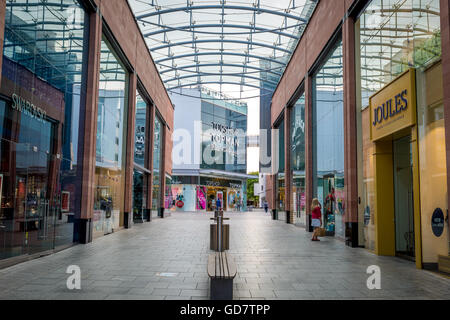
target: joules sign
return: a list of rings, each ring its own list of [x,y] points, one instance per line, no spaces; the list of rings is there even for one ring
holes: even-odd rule
[[[371,139],[374,141],[384,138],[400,130],[415,125],[416,120],[415,81],[415,69],[410,69],[370,98],[371,124]]]
[[[29,101],[21,97],[14,93],[12,95],[13,105],[12,103],[12,108],[18,111],[28,115],[33,118],[37,119],[39,121],[44,122],[45,116],[46,116],[46,112]]]
[[[376,125],[384,122],[382,121],[387,121],[403,111],[407,110],[408,105],[407,94],[407,89],[406,89],[400,93],[396,95],[394,99],[391,98],[381,105],[375,108],[374,111],[373,118],[374,120],[372,124],[374,126],[378,126]],[[395,108],[393,105],[393,100],[395,100]]]

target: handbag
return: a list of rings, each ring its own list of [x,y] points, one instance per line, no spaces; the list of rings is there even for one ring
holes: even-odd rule
[[[326,231],[325,228],[322,227],[318,228],[317,235],[317,236],[322,237],[324,237],[326,235]]]

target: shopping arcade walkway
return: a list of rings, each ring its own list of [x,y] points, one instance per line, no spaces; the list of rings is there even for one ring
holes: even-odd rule
[[[209,233],[210,215],[198,213],[173,213],[170,218],[160,219],[106,236],[86,245],[79,245],[55,254],[20,264],[0,271],[0,299],[208,299],[208,277],[206,271],[207,257],[209,253]],[[364,249],[347,247],[340,241],[328,238],[318,243],[310,242],[310,235],[300,228],[281,221],[272,221],[269,215],[262,212],[225,214],[231,218],[231,239],[230,248],[238,267],[238,274],[234,282],[236,299],[447,299],[450,295],[450,279],[424,270],[417,270],[413,263],[396,258],[376,256]],[[66,268],[70,265],[80,265],[82,275],[81,290],[70,291],[66,287]],[[366,284],[367,277],[366,268],[370,265],[379,265],[382,272],[382,290],[368,290]]]

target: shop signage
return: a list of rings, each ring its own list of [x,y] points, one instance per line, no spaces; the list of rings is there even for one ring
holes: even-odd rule
[[[415,96],[416,92],[415,85],[415,69],[410,69],[370,98],[370,112],[371,140],[375,141],[388,136],[402,129],[415,125],[416,121],[416,105]]]
[[[13,101],[12,108],[18,111],[28,115],[33,118],[37,119],[39,121],[44,122],[44,119],[46,115],[46,112],[29,101],[21,97],[15,93],[13,93],[12,98]]]
[[[179,199],[176,203],[176,206],[181,209],[182,207],[183,209],[184,203],[184,202],[180,200]]]
[[[211,133],[211,146],[212,150],[222,152],[226,152],[232,154],[235,156],[237,155],[236,147],[237,149],[240,145],[238,134],[238,130],[234,128],[228,127],[221,124],[215,122],[211,122],[213,129]]]
[[[240,189],[242,185],[242,183],[238,181],[234,180],[217,179],[211,178],[201,177],[200,180],[200,184],[204,186],[219,187],[226,187],[236,189]]]
[[[439,208],[438,208],[436,209],[435,209],[432,216],[431,225],[433,233],[436,237],[440,237],[443,233],[444,229],[444,224],[445,220],[443,211]]]

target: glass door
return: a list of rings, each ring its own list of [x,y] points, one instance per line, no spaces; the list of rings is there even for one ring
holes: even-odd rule
[[[396,243],[396,252],[398,256],[413,258],[415,257],[414,228],[414,215],[413,192],[412,149],[410,136],[393,141],[394,182],[395,223]]]
[[[51,155],[38,151],[32,151],[29,157],[29,161],[26,191],[26,237],[28,244],[28,250],[30,254],[50,250],[54,248],[54,234],[55,214],[54,209],[51,203],[50,192],[52,181],[48,181],[52,175],[50,172],[50,167]]]
[[[324,198],[323,205],[323,221],[324,227],[326,231],[328,236],[335,236],[335,208],[336,210],[335,203],[335,191],[334,187],[335,183],[334,175],[327,175],[323,177],[323,200]]]
[[[146,215],[147,203],[147,174],[141,171],[134,169],[133,178],[133,223],[143,223],[147,219]]]

